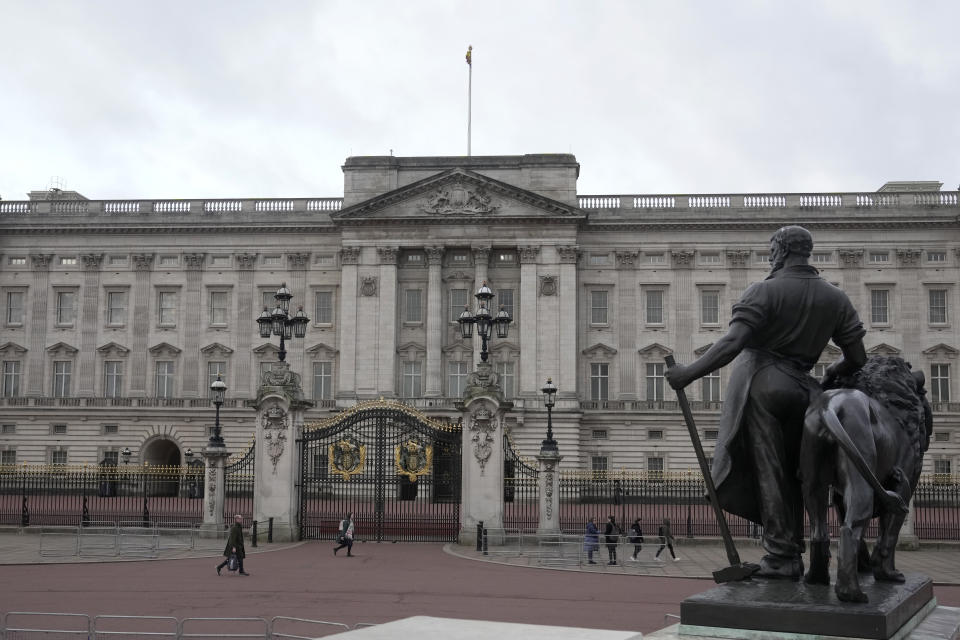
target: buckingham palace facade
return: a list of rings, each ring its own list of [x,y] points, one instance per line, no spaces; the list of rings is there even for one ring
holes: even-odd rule
[[[545,433],[546,415],[539,390],[550,376],[559,389],[552,421],[566,467],[590,469],[686,470],[697,466],[674,394],[663,379],[665,354],[689,363],[725,332],[732,305],[748,285],[768,275],[769,236],[786,223],[809,227],[816,243],[811,260],[825,278],[846,290],[865,324],[868,353],[899,354],[926,373],[936,429],[925,464],[927,472],[954,473],[960,460],[960,411],[957,358],[960,347],[960,233],[958,194],[934,182],[891,182],[874,192],[621,195],[580,195],[576,187],[581,166],[571,154],[474,157],[348,157],[342,198],[90,200],[72,191],[31,192],[29,200],[0,202],[0,360],[2,364],[0,463],[95,464],[129,448],[133,462],[180,464],[205,445],[213,422],[209,385],[220,375],[229,388],[221,416],[227,446],[236,452],[247,448],[254,428],[253,400],[261,374],[277,360],[278,341],[260,338],[256,319],[284,283],[310,318],[305,339],[287,341],[287,359],[314,405],[306,420],[322,419],[367,398],[397,398],[437,418],[455,420],[455,405],[479,357],[479,339],[462,339],[456,319],[484,281],[513,320],[508,337],[490,341],[490,359],[512,404],[506,428],[520,452],[533,455]],[[729,366],[697,382],[688,390],[708,456],[715,440]],[[839,350],[829,345],[816,369],[839,357]]]

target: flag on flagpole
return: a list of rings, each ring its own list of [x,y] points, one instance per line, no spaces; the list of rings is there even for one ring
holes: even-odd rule
[[[469,47],[468,45],[468,50],[465,57],[466,59],[466,63],[470,66],[472,66],[472,45],[470,45]]]

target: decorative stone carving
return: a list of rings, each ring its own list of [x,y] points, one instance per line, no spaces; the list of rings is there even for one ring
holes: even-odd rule
[[[490,411],[484,408],[480,408],[472,414],[469,429],[473,434],[471,438],[473,445],[473,452],[474,456],[481,468],[481,474],[485,474],[485,466],[493,452],[493,445],[494,439],[492,435],[496,428],[494,417]]]
[[[431,246],[433,247],[425,247],[424,251],[425,251],[427,258],[428,265],[441,265],[444,252],[444,247]]]
[[[736,249],[734,250],[727,250],[725,253],[728,263],[732,267],[743,267],[747,266],[751,253],[749,250]]]
[[[622,267],[633,267],[639,254],[639,251],[617,251],[615,254],[617,264]]]
[[[921,251],[917,249],[897,249],[896,253],[900,261],[900,264],[904,266],[916,266],[919,262],[921,254]]]
[[[526,263],[536,264],[540,250],[540,247],[534,246],[519,246],[518,251],[519,257],[521,264]]]
[[[85,269],[91,271],[99,270],[103,260],[104,254],[81,254],[81,258]]]
[[[406,476],[410,482],[416,482],[420,476],[427,475],[431,472],[433,455],[433,447],[412,439],[395,447],[395,471],[400,476]]]
[[[290,366],[287,361],[273,363],[271,369],[263,373],[256,403],[258,406],[267,395],[279,390],[291,403],[293,409],[312,406],[311,402],[304,400],[301,383],[300,375],[290,370]]]
[[[841,265],[844,267],[855,267],[860,265],[863,257],[863,249],[840,249],[838,253],[840,257]]]
[[[288,267],[292,270],[305,270],[309,264],[310,256],[310,252],[294,252],[292,253],[287,253]]]
[[[487,265],[489,262],[489,258],[491,250],[491,247],[473,247],[472,250],[474,262],[475,265]]]
[[[570,264],[576,264],[578,259],[579,253],[577,246],[558,246],[556,249],[561,263]]]
[[[343,247],[340,252],[341,264],[345,265],[352,264],[354,265],[359,263],[360,251],[360,247]]]
[[[378,247],[377,250],[379,258],[380,264],[385,265],[396,265],[399,253],[399,249],[396,247]]]
[[[183,253],[184,265],[187,270],[194,271],[201,270],[204,265],[206,254],[204,253]]]
[[[695,253],[693,250],[680,249],[671,251],[671,255],[675,266],[689,266],[692,264]]]
[[[151,253],[135,253],[131,255],[135,271],[146,271],[150,270],[154,261],[155,254]]]
[[[365,468],[366,450],[366,445],[360,444],[352,438],[346,438],[328,446],[328,466],[330,474],[340,474],[344,481],[350,480],[351,476],[362,474]]]
[[[487,193],[484,185],[466,185],[461,176],[456,176],[452,182],[440,186],[431,194],[426,199],[421,208],[424,212],[441,215],[463,214],[467,215],[490,214],[496,212],[499,207]]]
[[[207,490],[208,502],[208,510],[210,516],[214,516],[216,508],[217,469],[215,464],[210,464],[207,470],[208,492]]]
[[[501,405],[505,404],[502,398],[502,391],[499,385],[499,375],[494,372],[491,362],[479,362],[477,366],[476,370],[468,375],[467,380],[467,385],[463,397],[463,404],[468,404],[474,398],[480,396],[492,396],[498,399]]]
[[[242,253],[238,254],[235,254],[236,261],[240,270],[253,270],[256,265],[258,254],[254,253]]]
[[[550,275],[545,275],[539,277],[539,292],[541,296],[554,296],[557,292],[557,283],[558,277]]]
[[[361,296],[368,297],[372,297],[377,295],[378,285],[378,278],[375,276],[361,276],[361,282],[359,291]]]
[[[288,425],[288,417],[285,411],[279,406],[274,406],[267,409],[264,415],[264,438],[266,446],[266,451],[270,459],[273,466],[273,473],[275,476],[277,469],[277,465],[285,449],[286,436],[286,432]]]
[[[53,254],[31,254],[30,256],[34,270],[47,270],[52,262]]]

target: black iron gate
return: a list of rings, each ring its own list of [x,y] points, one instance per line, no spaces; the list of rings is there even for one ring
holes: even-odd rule
[[[539,523],[539,485],[537,464],[535,460],[525,459],[518,454],[508,435],[504,434],[503,442],[504,458],[504,502],[503,525],[506,529],[536,530]]]
[[[461,496],[461,425],[433,420],[403,403],[381,400],[362,403],[324,422],[305,425],[300,445],[301,465],[299,526],[301,539],[332,539],[345,515],[352,512],[355,526],[355,539],[382,541],[456,541],[459,535]]]
[[[253,520],[253,511],[255,476],[255,442],[252,442],[245,453],[235,458],[228,460],[224,470],[224,522],[227,527],[233,523],[235,514],[243,517],[245,527],[250,525]]]

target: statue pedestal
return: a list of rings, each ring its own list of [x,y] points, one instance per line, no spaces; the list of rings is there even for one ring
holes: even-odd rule
[[[537,458],[539,465],[538,481],[539,485],[539,516],[537,536],[555,536],[561,533],[559,517],[559,479],[558,466],[563,457],[556,451],[541,450]]]

